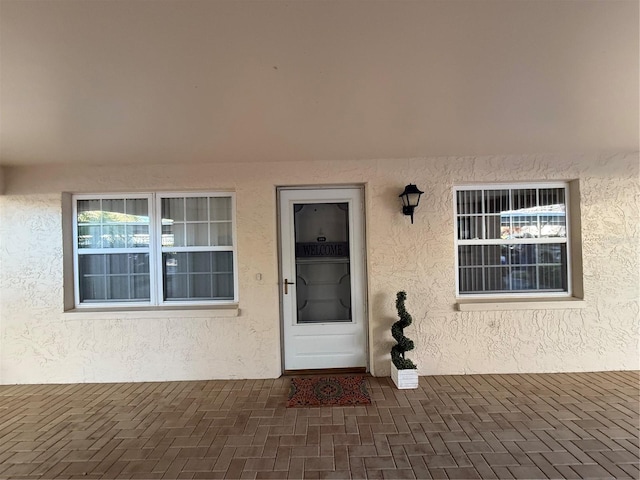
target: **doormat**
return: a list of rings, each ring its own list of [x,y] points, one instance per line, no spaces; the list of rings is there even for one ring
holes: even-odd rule
[[[371,399],[363,376],[337,376],[335,377],[316,377],[292,378],[288,402],[286,407],[298,407],[334,405],[340,406],[351,405],[366,405],[371,404]]]

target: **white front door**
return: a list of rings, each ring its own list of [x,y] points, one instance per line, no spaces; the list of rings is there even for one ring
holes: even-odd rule
[[[284,370],[294,370],[367,367],[367,329],[365,299],[365,265],[363,197],[361,188],[328,188],[324,189],[279,189],[281,256],[281,271],[280,286],[283,316]]]

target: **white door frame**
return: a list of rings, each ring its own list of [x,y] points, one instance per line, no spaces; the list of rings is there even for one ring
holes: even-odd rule
[[[284,257],[283,244],[290,245],[291,236],[287,239],[283,239],[282,226],[282,215],[291,213],[282,211],[281,200],[281,192],[294,191],[302,193],[305,191],[316,192],[315,201],[338,202],[345,200],[338,195],[334,191],[347,189],[358,190],[360,209],[359,222],[350,214],[350,255],[353,268],[357,274],[352,275],[352,308],[353,312],[352,318],[361,320],[364,339],[364,368],[369,372],[370,364],[370,344],[368,314],[366,262],[366,242],[365,227],[366,219],[364,207],[365,194],[364,185],[306,185],[304,186],[294,186],[276,187],[277,201],[278,275],[279,280],[278,291],[280,310],[281,355],[283,372],[287,370],[287,365],[285,333],[285,323],[286,316],[285,309],[289,312],[292,308],[289,299],[285,300],[283,284],[284,280],[283,265],[288,262]],[[290,287],[289,295],[295,295],[295,285]],[[355,245],[359,238],[361,249]],[[286,255],[291,255],[290,250]],[[292,305],[295,309],[295,301]],[[328,368],[333,368],[329,364]]]

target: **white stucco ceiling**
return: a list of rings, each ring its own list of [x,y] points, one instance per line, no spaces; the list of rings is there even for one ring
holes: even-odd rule
[[[445,155],[638,150],[638,2],[634,0],[571,1],[511,0],[483,1],[270,1],[0,0],[0,165],[24,165],[54,163],[153,163],[385,158]]]

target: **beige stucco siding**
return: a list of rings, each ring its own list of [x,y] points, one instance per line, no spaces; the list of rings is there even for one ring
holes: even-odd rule
[[[407,307],[415,322],[404,333],[415,341],[416,349],[411,355],[422,374],[441,374],[615,370],[638,368],[639,204],[638,153],[607,155],[544,155],[323,162],[291,162],[124,167],[7,167],[4,172],[6,190],[0,201],[0,383],[140,381],[277,377],[282,373],[279,307],[276,186],[351,184],[365,184],[369,322],[371,371],[376,375],[389,375],[390,326],[395,320],[394,302],[396,290],[407,290]],[[216,312],[73,313],[64,312],[65,289],[63,247],[63,193],[153,191],[212,190],[220,189],[236,191],[239,294],[239,310]],[[452,187],[466,182],[579,180],[585,308],[460,312],[455,309],[454,231]],[[401,212],[398,194],[410,181],[426,192],[416,213],[414,226]]]

